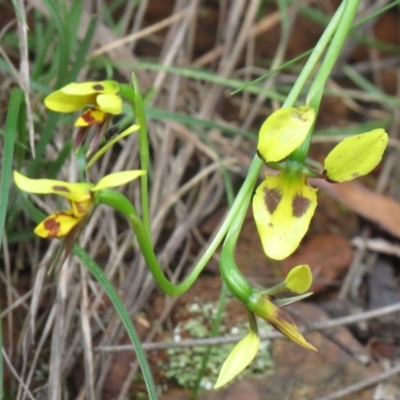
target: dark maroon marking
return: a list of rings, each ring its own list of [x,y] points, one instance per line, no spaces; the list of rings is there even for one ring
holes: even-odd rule
[[[96,84],[91,87],[96,91],[100,91],[104,90],[104,86],[100,84]]]
[[[267,208],[271,215],[272,214],[273,214],[281,200],[282,196],[279,190],[277,189],[272,189],[264,188],[264,200]]]
[[[53,218],[52,218],[45,221],[44,222],[44,226],[46,230],[48,233],[48,237],[52,238],[56,238],[58,237],[58,233],[60,229],[60,223],[55,220],[57,219]]]
[[[51,188],[55,191],[64,192],[70,193],[70,191],[67,187],[58,185],[56,185]]]
[[[97,125],[101,123],[101,121],[99,121],[92,116],[92,112],[95,110],[88,110],[88,111],[81,115],[81,117],[84,121],[88,123],[88,125]]]
[[[296,196],[293,201],[292,205],[293,211],[293,216],[299,218],[304,215],[307,210],[309,207],[311,202],[309,199],[296,195]]]

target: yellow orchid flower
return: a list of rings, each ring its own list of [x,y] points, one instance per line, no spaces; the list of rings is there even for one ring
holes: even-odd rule
[[[307,231],[317,205],[317,189],[312,188],[307,181],[307,175],[322,178],[335,182],[341,182],[353,179],[371,172],[381,160],[388,141],[388,134],[382,129],[378,129],[359,135],[347,138],[338,144],[328,155],[325,160],[323,173],[317,174],[308,170],[304,163],[291,159],[284,161],[293,151],[295,146],[299,146],[305,139],[314,122],[315,113],[309,107],[305,106],[297,108],[284,108],[272,114],[261,127],[257,150],[259,155],[271,168],[280,169],[280,173],[276,176],[267,173],[265,179],[256,190],[253,200],[253,213],[264,251],[269,258],[280,260],[285,259],[295,251]],[[298,126],[298,134],[296,138],[296,126]],[[276,161],[282,162],[277,166]]]
[[[67,210],[56,212],[50,215],[37,226],[34,231],[36,235],[45,238],[60,238],[65,237],[69,234],[79,225],[85,221],[91,210],[94,204],[93,197],[93,193],[103,189],[120,186],[129,182],[146,173],[140,170],[129,170],[110,174],[102,178],[97,184],[89,183],[70,183],[62,181],[47,179],[32,179],[28,178],[14,170],[14,181],[17,187],[25,192],[39,194],[56,194],[67,198],[71,208]]]
[[[317,351],[315,347],[308,342],[300,332],[292,319],[280,308],[293,303],[309,296],[313,293],[305,293],[311,287],[312,281],[312,274],[309,265],[298,265],[291,270],[284,281],[273,287],[263,291],[258,291],[253,293],[245,304],[248,310],[250,330],[246,336],[237,343],[223,364],[214,388],[219,388],[229,382],[242,372],[254,359],[258,351],[260,342],[255,315],[259,316],[268,322],[289,339],[307,349]],[[270,300],[270,297],[288,291],[301,294],[301,295],[278,300]]]
[[[56,91],[47,96],[44,101],[47,108],[57,112],[67,113],[76,111],[86,106],[91,107],[83,113],[76,122],[74,126],[81,127],[100,124],[104,122],[105,118],[108,114],[116,115],[122,113],[122,99],[117,95],[119,91],[119,84],[111,80],[105,80],[107,81],[76,83],[71,83]]]

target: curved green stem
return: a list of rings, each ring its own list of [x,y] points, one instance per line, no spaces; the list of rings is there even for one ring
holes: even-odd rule
[[[111,206],[125,216],[131,224],[137,237],[139,245],[149,269],[157,283],[163,291],[169,295],[174,296],[179,295],[187,291],[197,278],[207,263],[212,257],[240,210],[246,212],[258,175],[263,163],[256,155],[252,163],[248,174],[230,210],[218,232],[194,268],[182,283],[176,285],[171,283],[165,276],[154,252],[150,238],[134,207],[124,195],[118,192],[108,189],[106,189],[96,192],[96,203],[101,203]],[[241,206],[246,202],[246,207]]]
[[[130,103],[139,126],[139,151],[141,167],[141,170],[148,171],[149,165],[149,149],[147,125],[143,102],[136,76],[132,73],[132,86],[124,84],[120,84],[121,96],[124,98]],[[140,182],[141,188],[141,210],[143,222],[149,238],[151,238],[150,219],[148,192],[148,173],[141,176]]]

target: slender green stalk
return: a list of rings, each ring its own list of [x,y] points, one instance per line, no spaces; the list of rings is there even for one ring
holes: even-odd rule
[[[149,149],[147,125],[143,102],[136,76],[132,73],[132,86],[126,85],[121,85],[121,95],[130,102],[132,108],[135,116],[136,116],[139,127],[139,149],[141,169],[148,172],[149,164]],[[140,181],[141,189],[141,204],[142,218],[145,229],[149,238],[151,238],[150,215],[149,210],[148,187],[148,173],[142,176]]]
[[[325,57],[310,87],[307,97],[307,103],[318,113],[319,108],[326,82],[340,54],[342,48],[351,29],[352,24],[358,8],[359,0],[349,0],[342,3],[341,8],[343,8],[340,20]],[[306,139],[301,146],[288,157],[303,164],[307,156],[312,137],[313,129],[311,129]]]

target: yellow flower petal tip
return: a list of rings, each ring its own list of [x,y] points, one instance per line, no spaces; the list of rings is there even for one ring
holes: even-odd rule
[[[296,250],[301,240],[307,231],[308,227],[317,205],[317,190],[309,186],[304,177],[286,177],[284,172],[277,176],[267,176],[257,189],[253,198],[253,213],[259,235],[266,255],[272,259],[281,260],[286,258]]]
[[[308,106],[303,106],[298,108],[283,108],[276,111],[267,118],[260,129],[257,150],[260,157],[266,162],[277,162],[284,159],[298,147],[302,144],[313,124],[315,119],[315,113],[314,109]]]
[[[286,288],[295,293],[301,294],[306,292],[311,287],[312,281],[312,273],[310,267],[307,265],[298,265],[290,271],[285,280],[285,284]]]
[[[253,360],[258,352],[260,341],[258,334],[251,330],[244,338],[237,343],[225,361],[222,367],[215,385],[214,384],[214,389],[220,388],[232,380],[246,368]]]
[[[388,141],[388,134],[382,129],[376,129],[369,132],[349,137],[345,139],[335,146],[333,150],[329,153],[324,162],[324,173],[329,181],[338,182],[342,182],[351,180],[369,173],[376,167],[381,160]]]
[[[130,170],[126,171],[123,171],[110,174],[102,178],[91,190],[92,192],[107,188],[116,187],[123,185],[145,174],[146,172],[142,170]]]

